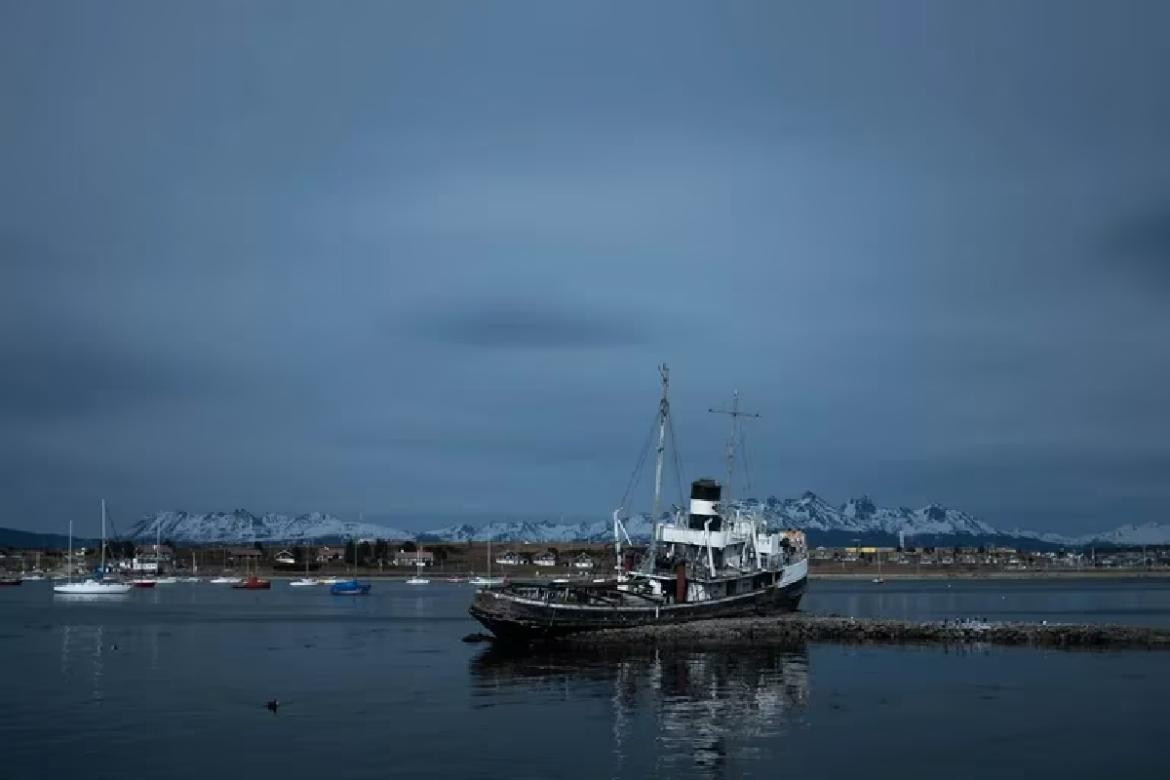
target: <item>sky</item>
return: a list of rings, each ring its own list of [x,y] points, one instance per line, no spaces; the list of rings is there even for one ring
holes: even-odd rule
[[[51,532],[96,518],[99,497],[122,519],[157,510],[325,511],[410,528],[505,517],[605,518],[622,497],[657,408],[659,362],[668,363],[679,457],[686,478],[720,474],[727,419],[707,412],[740,390],[744,407],[762,415],[745,425],[752,494],[792,497],[810,489],[834,503],[867,493],[881,506],[955,505],[996,525],[1075,533],[1170,518],[1170,45],[1170,4],[1158,2],[345,2],[0,2],[0,525]]]

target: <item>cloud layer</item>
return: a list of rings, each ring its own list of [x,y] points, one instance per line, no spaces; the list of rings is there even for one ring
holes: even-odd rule
[[[689,475],[718,473],[725,420],[705,413],[737,388],[762,417],[748,433],[757,493],[875,494],[888,504],[952,503],[1002,526],[1030,526],[1072,533],[1166,518],[1170,453],[1167,189],[1170,149],[1166,4],[1027,3],[1007,8],[955,2],[550,5],[202,4],[8,4],[1,9],[0,346],[0,524],[52,531],[92,513],[100,495],[125,516],[161,509],[323,510],[422,528],[437,518],[600,514],[621,496],[656,406],[658,362],[672,364],[681,459]]]

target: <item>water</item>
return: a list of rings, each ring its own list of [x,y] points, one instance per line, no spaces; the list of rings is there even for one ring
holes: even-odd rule
[[[270,592],[243,592],[206,584],[180,584],[84,603],[52,596],[48,582],[0,591],[0,658],[3,662],[0,734],[6,777],[55,776],[185,778],[552,778],[855,776],[886,778],[1089,776],[1164,777],[1162,747],[1170,737],[1168,655],[1148,652],[1066,652],[1005,648],[955,649],[817,646],[743,654],[630,651],[576,655],[507,655],[458,640],[478,627],[465,615],[472,589],[442,582],[420,587],[378,582],[369,598],[333,598],[323,589],[292,589],[278,582]],[[992,618],[1106,621],[1170,625],[1170,584],[1146,582],[890,582],[813,582],[805,605],[817,611],[918,618],[982,615]],[[262,706],[273,697],[284,702],[275,716]]]

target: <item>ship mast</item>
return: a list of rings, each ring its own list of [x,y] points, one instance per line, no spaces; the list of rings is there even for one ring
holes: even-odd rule
[[[727,414],[731,420],[731,427],[726,449],[727,473],[724,494],[724,501],[730,503],[732,496],[732,483],[734,472],[734,462],[738,439],[740,417],[759,418],[760,414],[741,411],[739,407],[739,390],[734,390],[731,409],[723,409],[709,408],[709,413]]]
[[[656,451],[655,479],[651,515],[651,536],[648,559],[649,570],[653,571],[657,550],[657,526],[661,496],[663,463],[665,447],[666,427],[669,415],[668,389],[669,381],[669,368],[664,362],[658,367],[661,379],[662,391],[658,416],[658,439]]]

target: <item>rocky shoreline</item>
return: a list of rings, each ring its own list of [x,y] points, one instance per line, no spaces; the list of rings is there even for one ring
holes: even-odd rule
[[[683,624],[607,630],[570,636],[558,641],[562,646],[593,647],[634,645],[700,649],[778,646],[820,642],[854,644],[986,644],[1058,648],[1170,650],[1170,629],[1112,625],[978,622],[972,620],[925,622],[796,614],[780,617],[737,618],[700,621]]]

